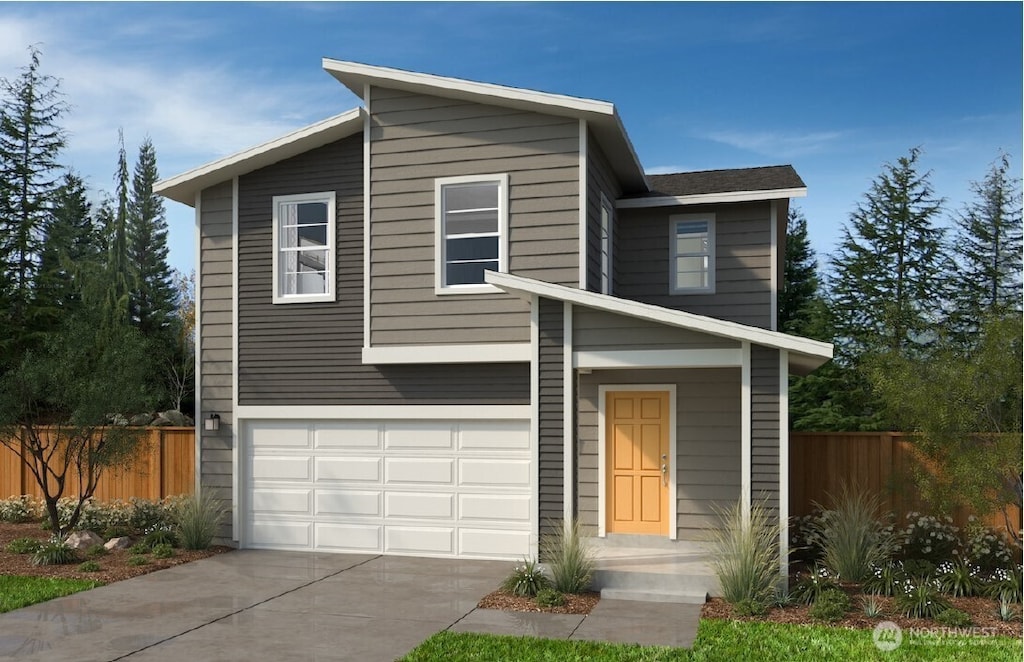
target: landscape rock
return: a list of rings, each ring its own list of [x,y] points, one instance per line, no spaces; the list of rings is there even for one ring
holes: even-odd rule
[[[132,540],[128,537],[116,537],[108,541],[103,545],[105,549],[109,551],[125,549],[132,545]]]
[[[68,536],[65,542],[71,548],[77,550],[84,550],[97,545],[104,544],[103,538],[91,531],[76,531]]]
[[[155,427],[170,426],[174,424],[170,421],[161,414],[154,419],[152,421],[149,425]]]
[[[159,417],[169,421],[170,425],[182,427],[188,427],[193,425],[194,423],[189,417],[180,411],[176,410],[166,410],[168,411],[160,412]]]
[[[133,426],[148,426],[153,418],[151,414],[146,413],[142,413],[134,416],[129,419],[129,424]]]

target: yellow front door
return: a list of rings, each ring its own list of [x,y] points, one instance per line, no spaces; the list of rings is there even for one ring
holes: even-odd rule
[[[607,532],[614,533],[668,534],[668,482],[672,468],[669,455],[669,393],[660,391],[615,391],[606,393],[606,437]]]

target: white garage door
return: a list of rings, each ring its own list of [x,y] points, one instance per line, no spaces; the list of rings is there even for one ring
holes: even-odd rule
[[[533,494],[528,421],[248,421],[244,424],[243,449],[246,467],[244,546],[256,548],[517,559],[529,554]]]

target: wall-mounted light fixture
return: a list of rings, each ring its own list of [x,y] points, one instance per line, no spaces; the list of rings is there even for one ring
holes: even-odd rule
[[[204,430],[214,432],[219,431],[220,427],[220,416],[216,413],[211,413],[204,421]]]

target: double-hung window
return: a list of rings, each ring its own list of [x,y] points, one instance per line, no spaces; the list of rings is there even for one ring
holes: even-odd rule
[[[273,197],[273,264],[274,278],[273,303],[335,301],[335,192],[324,192],[298,195],[277,196]]]
[[[674,294],[701,293],[713,293],[715,288],[715,221],[713,213],[702,215],[674,215],[670,217],[670,292]]]
[[[485,283],[484,276],[485,270],[507,272],[508,196],[508,175],[487,175],[482,176],[443,178],[436,180],[435,189],[436,217],[436,291],[440,293],[458,293],[478,291],[493,291],[493,287]]]

